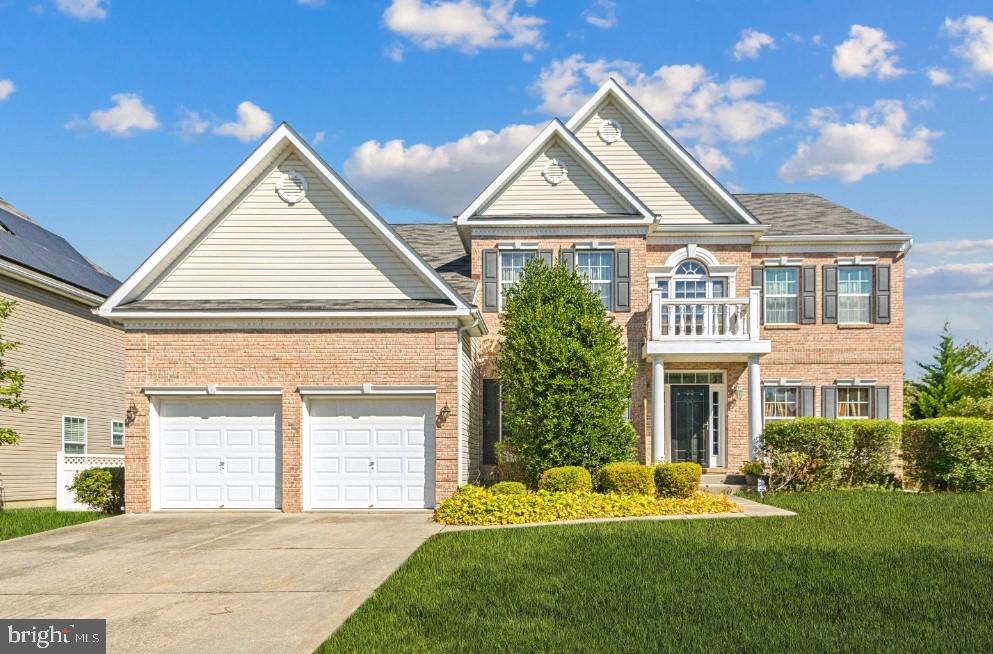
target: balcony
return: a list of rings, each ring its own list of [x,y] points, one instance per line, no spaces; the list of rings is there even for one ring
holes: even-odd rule
[[[662,289],[652,289],[645,352],[646,356],[661,355],[668,360],[717,361],[747,360],[748,356],[765,354],[771,351],[771,343],[760,339],[760,289],[754,288],[743,298],[709,298],[675,299],[664,297]]]

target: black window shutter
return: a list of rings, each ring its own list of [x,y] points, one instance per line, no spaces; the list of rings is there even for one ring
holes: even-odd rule
[[[829,266],[825,265],[823,268],[823,285],[822,322],[825,324],[835,324],[838,322],[837,289],[837,266]]]
[[[560,262],[569,272],[573,272],[575,268],[575,251],[572,249],[564,249],[560,249]]]
[[[814,324],[816,321],[816,266],[803,266],[800,271],[801,290],[800,293],[800,308],[799,315],[801,324]]]
[[[496,379],[483,379],[483,463],[487,465],[493,465],[497,464],[496,445],[500,439],[500,382]]]
[[[877,265],[875,268],[875,274],[874,323],[888,324],[891,320],[891,265]]]
[[[875,386],[873,392],[873,417],[879,419],[889,419],[889,386]]]
[[[822,417],[829,418],[837,418],[837,386],[821,386],[822,396]]]
[[[553,250],[539,250],[538,254],[539,258],[546,266],[551,267],[553,264]]]
[[[618,312],[627,312],[631,311],[630,300],[630,249],[615,250],[615,265],[613,285],[613,311]]]
[[[499,254],[497,250],[493,249],[482,250],[483,304],[483,311],[488,312],[495,312],[498,310],[499,286]]]
[[[815,386],[802,386],[799,390],[800,395],[799,412],[799,417],[813,417],[815,414]]]
[[[764,268],[760,266],[756,266],[751,268],[751,287],[760,287],[760,303],[759,307],[760,315],[760,323],[764,325]]]

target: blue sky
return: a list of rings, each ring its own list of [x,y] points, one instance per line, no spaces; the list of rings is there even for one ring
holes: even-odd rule
[[[914,234],[917,245],[910,257],[907,284],[908,358],[923,357],[945,319],[960,336],[986,341],[993,314],[993,119],[993,7],[987,2],[731,2],[436,0],[270,0],[255,2],[143,2],[131,0],[0,0],[4,41],[0,61],[0,194],[122,279],[230,172],[273,125],[285,119],[315,145],[319,152],[392,221],[443,220],[455,213],[555,114],[565,118],[607,74],[613,74],[734,191],[813,191]]]

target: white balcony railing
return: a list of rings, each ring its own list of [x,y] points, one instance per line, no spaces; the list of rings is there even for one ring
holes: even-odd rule
[[[750,289],[748,296],[740,298],[684,299],[670,299],[663,296],[661,289],[651,289],[650,339],[654,341],[675,339],[686,340],[759,340],[759,289]]]

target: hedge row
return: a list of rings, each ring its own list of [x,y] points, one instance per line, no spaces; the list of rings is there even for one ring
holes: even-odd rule
[[[903,455],[907,476],[926,490],[977,491],[993,490],[993,421],[976,418],[937,418],[906,422],[903,429]]]

